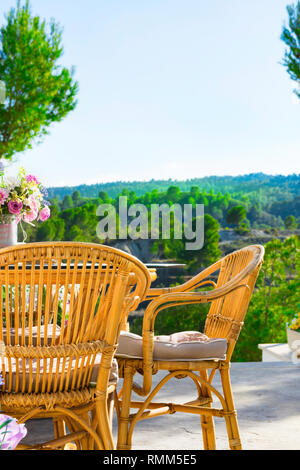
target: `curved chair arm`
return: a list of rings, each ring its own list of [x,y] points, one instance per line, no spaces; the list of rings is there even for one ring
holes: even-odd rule
[[[200,303],[208,303],[212,301],[225,296],[240,288],[245,288],[250,291],[249,285],[245,284],[233,285],[232,282],[229,282],[223,286],[212,291],[198,292],[176,292],[165,294],[154,300],[149,304],[144,314],[143,327],[143,386],[141,387],[135,383],[133,386],[135,392],[142,396],[149,395],[152,385],[152,372],[153,360],[154,338],[154,325],[157,314],[164,309],[180,305]]]
[[[170,293],[188,292],[202,286],[209,284],[213,285],[216,289],[216,282],[206,278],[209,276],[220,268],[221,262],[223,260],[219,260],[219,261],[213,264],[213,265],[194,276],[183,284],[177,285],[172,287],[158,288],[150,288],[147,293],[145,300],[150,300],[162,295]]]
[[[243,286],[249,289],[249,286],[245,284],[234,285],[230,282],[221,287],[211,291],[193,292],[171,292],[161,295],[156,299],[152,300],[152,301],[145,310],[143,324],[143,331],[154,331],[154,324],[156,316],[160,311],[170,307],[187,304],[202,303],[208,303],[224,296]]]

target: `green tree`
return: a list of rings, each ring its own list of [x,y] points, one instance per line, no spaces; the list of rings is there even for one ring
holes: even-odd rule
[[[190,193],[193,198],[197,200],[198,196],[199,198],[200,192],[199,187],[197,186],[192,186],[190,190]]]
[[[235,225],[239,226],[239,225],[246,217],[246,210],[244,206],[238,205],[239,206],[235,206],[228,210],[228,211],[226,215],[226,219],[227,223],[231,225]]]
[[[100,191],[99,193],[99,197],[103,202],[107,203],[109,202],[109,198],[107,193],[104,191]]]
[[[167,199],[173,203],[177,202],[179,200],[181,191],[179,190],[181,189],[175,186],[170,186],[167,191]]]
[[[80,201],[81,197],[79,190],[75,190],[72,194],[72,199],[75,207],[76,206],[77,206]]]
[[[294,90],[296,94],[300,99],[300,0],[298,1],[296,5],[291,5],[287,6],[287,10],[289,18],[288,26],[284,26],[282,31],[281,38],[286,44],[289,48],[285,50],[283,64],[286,68],[289,75],[292,80],[296,81],[299,88]]]
[[[62,209],[65,210],[69,209],[73,207],[73,200],[70,195],[66,195],[63,200],[62,203]]]
[[[210,214],[204,214],[204,246],[199,250],[186,250],[186,243],[190,241],[185,238],[184,233],[182,239],[174,239],[174,234],[172,230],[170,239],[161,239],[154,243],[153,252],[160,253],[167,259],[175,259],[179,262],[187,264],[187,270],[191,273],[197,273],[203,268],[208,266],[214,262],[220,257],[221,253],[219,249],[219,223]]]
[[[0,30],[0,76],[6,86],[6,99],[4,104],[0,106],[0,159],[11,159],[16,152],[22,152],[32,147],[33,142],[38,142],[46,134],[51,123],[61,121],[77,104],[75,98],[78,88],[78,84],[73,78],[73,69],[69,70],[57,64],[63,53],[63,48],[61,43],[62,31],[57,23],[52,19],[48,25],[37,16],[33,16],[30,9],[29,0],[22,7],[19,0],[16,8],[12,8],[6,18],[7,22]]]
[[[292,215],[288,215],[284,220],[284,224],[285,228],[289,230],[296,229],[298,225],[294,216]]]
[[[69,232],[69,239],[72,241],[83,241],[83,234],[81,229],[77,225],[73,225],[70,231]]]
[[[57,217],[51,218],[38,225],[36,230],[34,239],[29,241],[57,241],[64,240],[64,221]]]

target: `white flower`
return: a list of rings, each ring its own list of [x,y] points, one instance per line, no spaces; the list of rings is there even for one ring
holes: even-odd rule
[[[20,185],[20,181],[17,177],[9,176],[5,178],[5,188],[9,191],[10,191],[15,188],[15,187]]]

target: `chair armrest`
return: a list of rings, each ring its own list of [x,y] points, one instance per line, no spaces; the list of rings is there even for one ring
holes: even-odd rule
[[[203,287],[203,286],[208,284],[213,285],[216,289],[216,283],[212,280],[207,278],[213,273],[217,271],[220,267],[222,261],[218,261],[208,268],[205,269],[201,272],[194,276],[183,284],[171,287],[159,288],[150,288],[148,291],[146,296],[144,300],[150,300],[162,295],[169,293],[184,292],[188,292],[194,290],[199,287]]]
[[[221,287],[211,291],[193,292],[169,292],[161,295],[152,301],[145,310],[143,325],[143,331],[154,331],[154,322],[157,314],[162,310],[179,305],[199,303],[208,303],[219,298],[223,297],[237,289],[244,287],[250,290],[249,286],[245,284],[234,285],[229,282]]]
[[[194,289],[205,286],[206,285],[211,285],[215,287],[216,289],[216,284],[214,281],[210,280],[205,280],[202,282],[197,282],[197,276],[196,276],[190,281],[189,285],[190,284],[192,283],[192,287],[188,289],[186,288],[186,284],[183,284],[171,287],[159,288],[155,288],[149,289],[146,296],[144,300],[151,300],[157,298],[157,297],[165,294],[183,292],[188,292],[192,289]]]
[[[245,284],[234,285],[233,283],[229,282],[223,286],[212,291],[198,292],[174,292],[162,295],[150,303],[147,308],[144,315],[143,326],[143,385],[141,386],[134,383],[133,388],[136,393],[145,397],[150,392],[152,384],[153,351],[154,347],[154,323],[157,314],[164,309],[179,305],[199,303],[207,303],[211,301],[225,296],[240,288],[245,288],[250,291],[249,285]]]

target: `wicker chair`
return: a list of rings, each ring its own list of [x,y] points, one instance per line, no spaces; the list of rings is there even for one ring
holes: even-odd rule
[[[4,384],[0,389],[0,412],[17,417],[20,423],[35,418],[52,418],[54,427],[54,438],[49,441],[30,446],[20,443],[17,449],[64,449],[66,445],[80,449],[114,449],[111,428],[111,403],[117,380],[117,365],[114,355],[121,327],[129,312],[145,296],[151,282],[149,271],[139,260],[119,250],[96,244],[65,242],[35,243],[0,249],[0,287],[3,291],[3,300],[0,304],[0,341],[5,342],[5,355],[1,368]]]
[[[146,308],[144,316],[142,337],[125,332],[121,334],[117,353],[120,376],[124,378],[123,387],[117,399],[117,410],[119,425],[117,448],[121,450],[131,449],[134,426],[140,420],[177,412],[184,412],[201,415],[201,421],[204,449],[216,449],[213,416],[225,418],[230,449],[242,449],[231,387],[229,370],[231,357],[242,326],[247,309],[263,259],[264,251],[263,246],[255,245],[231,253],[182,285],[169,288],[154,288],[149,290],[147,298],[152,300]],[[154,337],[154,326],[156,317],[163,309],[185,304],[194,304],[211,302],[205,324],[204,333],[190,332],[180,333],[183,342],[174,341],[173,337]],[[196,386],[198,396],[193,401],[182,404],[170,403],[156,403],[153,399],[165,384],[174,377],[180,378],[189,376]],[[152,375],[159,371],[166,371],[166,374],[156,387],[152,387]],[[222,393],[211,384],[217,369],[221,375]],[[140,386],[132,381],[137,371],[143,375],[143,382]],[[146,398],[142,401],[133,401],[131,397],[132,391]],[[214,394],[220,402],[221,407],[212,407]],[[213,286],[212,290],[194,291],[206,285]],[[130,409],[138,410],[130,415]]]

